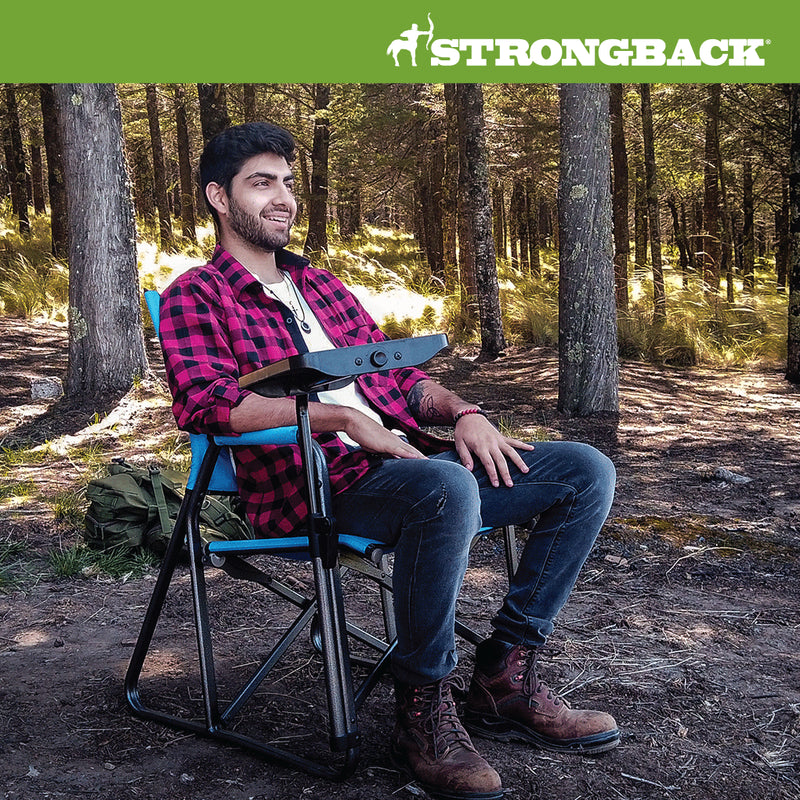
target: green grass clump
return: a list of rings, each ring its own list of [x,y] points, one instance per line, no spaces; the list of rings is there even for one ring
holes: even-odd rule
[[[66,319],[66,311],[68,304],[69,278],[67,268],[48,255],[33,262],[21,253],[17,253],[10,258],[0,258],[0,308],[5,314],[20,317],[30,318],[38,315],[51,316],[61,320]]]
[[[95,551],[82,544],[76,544],[66,548],[61,547],[50,552],[48,557],[49,567],[53,576],[59,578],[71,578],[79,576],[94,577],[103,575],[117,579],[124,579],[141,577],[149,569],[157,563],[157,556],[142,547],[132,551],[127,548],[104,551]]]
[[[31,479],[17,480],[4,478],[0,480],[0,502],[14,498],[26,498],[36,494],[36,484]]]
[[[81,488],[77,490],[59,492],[59,493],[49,501],[56,520],[64,521],[77,528],[83,527],[85,512],[85,489]]]
[[[185,434],[176,432],[165,438],[161,444],[153,453],[153,457],[156,462],[164,467],[180,472],[189,472],[191,467],[191,450],[189,440]]]
[[[0,591],[12,588],[19,582],[15,575],[15,571],[22,561],[21,557],[27,548],[27,543],[20,541],[11,539],[10,535],[0,540]]]

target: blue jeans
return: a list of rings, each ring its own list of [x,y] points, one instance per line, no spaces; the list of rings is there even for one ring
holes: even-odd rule
[[[537,442],[533,451],[519,451],[529,468],[527,474],[510,464],[514,487],[492,487],[481,465],[471,472],[462,466],[455,451],[436,455],[428,459],[386,459],[347,490],[334,497],[334,510],[338,531],[377,539],[395,547],[393,579],[398,642],[391,667],[396,678],[404,682],[421,685],[441,679],[453,670],[457,662],[454,631],[456,599],[466,570],[470,543],[480,528],[536,522],[521,555],[518,571],[511,579],[509,591],[493,619],[494,635],[509,643],[541,646],[552,632],[554,618],[565,603],[609,511],[613,497],[616,473],[610,460],[591,446],[572,442]]]

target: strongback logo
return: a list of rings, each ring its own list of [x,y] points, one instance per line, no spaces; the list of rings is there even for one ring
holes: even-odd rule
[[[606,39],[541,38],[530,41],[518,38],[434,38],[434,24],[428,12],[428,29],[422,30],[416,22],[390,43],[386,53],[393,58],[396,67],[418,65],[417,58],[433,67],[447,67],[456,65],[509,67],[520,66],[567,66],[696,67],[703,66],[760,67],[766,64],[760,51],[770,40],[737,38],[721,39],[711,38],[698,41],[688,38],[669,41],[654,38]],[[420,52],[419,42],[425,37],[424,49]]]

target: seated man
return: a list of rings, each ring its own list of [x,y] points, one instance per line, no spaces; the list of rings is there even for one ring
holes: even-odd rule
[[[398,643],[392,662],[398,713],[391,741],[392,758],[432,793],[451,798],[500,798],[501,779],[476,750],[458,716],[452,694],[456,656],[454,629],[456,600],[466,568],[470,543],[480,527],[535,523],[503,603],[494,616],[491,636],[479,645],[465,712],[466,725],[475,733],[502,740],[517,739],[556,752],[596,753],[615,747],[620,736],[613,718],[602,712],[573,710],[537,677],[536,654],[544,644],[607,515],[612,501],[616,473],[609,459],[587,445],[565,442],[526,443],[500,434],[479,407],[458,397],[415,368],[362,376],[347,388],[323,393],[309,405],[311,427],[328,460],[338,531],[380,539],[395,547],[394,586]],[[208,143],[200,161],[200,180],[220,238],[210,263],[181,274],[162,295],[161,333],[178,426],[194,432],[228,435],[296,423],[292,398],[269,399],[239,388],[237,378],[288,355],[385,339],[361,305],[334,276],[285,250],[297,210],[292,172],[294,141],[285,130],[260,122],[228,128]],[[251,521],[262,535],[288,535],[303,523],[307,512],[300,490],[300,460],[297,446],[236,448],[237,481]],[[454,442],[441,441],[420,430],[419,424],[453,424]]]

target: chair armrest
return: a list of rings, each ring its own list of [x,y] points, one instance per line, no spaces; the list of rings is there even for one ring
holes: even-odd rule
[[[214,436],[214,442],[219,445],[228,447],[262,445],[297,445],[297,426],[286,426],[249,432],[236,436]]]

